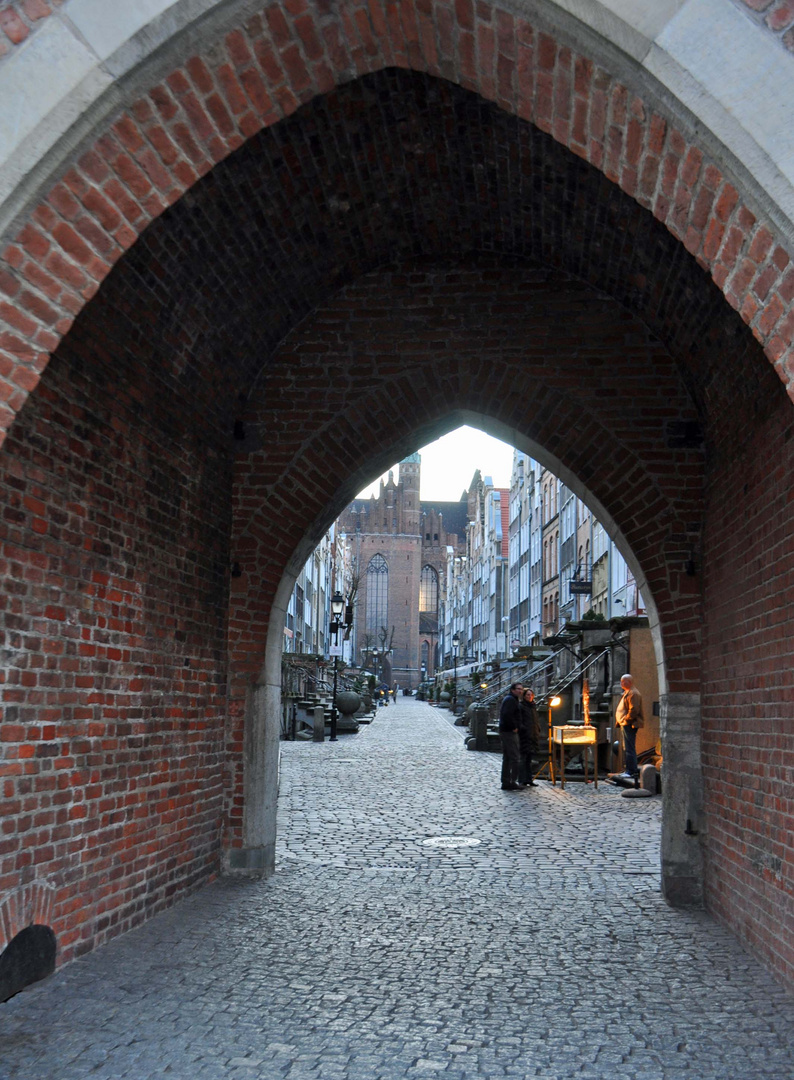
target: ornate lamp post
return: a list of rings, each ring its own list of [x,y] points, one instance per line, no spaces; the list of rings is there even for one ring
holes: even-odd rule
[[[453,668],[454,670],[453,685],[452,710],[454,715],[457,703],[457,657],[460,640],[459,634],[455,632],[452,637],[453,657]]]
[[[536,773],[533,779],[537,779],[546,771],[548,771],[548,777],[551,782],[556,785],[554,770],[553,747],[553,709],[557,707],[561,704],[561,698],[556,695],[549,699],[547,704],[548,712],[548,759],[540,768]]]
[[[338,658],[340,649],[339,642],[339,632],[343,625],[341,620],[345,605],[344,599],[338,591],[331,598],[331,607],[332,619],[329,629],[334,637],[334,675],[331,720],[330,741],[337,741],[337,703],[338,671]]]

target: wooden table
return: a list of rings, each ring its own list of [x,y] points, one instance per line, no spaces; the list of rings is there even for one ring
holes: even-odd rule
[[[585,782],[588,783],[588,750],[592,753],[593,759],[594,785],[597,790],[598,784],[598,770],[596,754],[597,728],[592,725],[566,725],[553,727],[553,744],[559,747],[561,789],[565,787],[565,765],[564,756],[566,746],[582,748],[585,772]],[[556,777],[554,783],[556,787]]]

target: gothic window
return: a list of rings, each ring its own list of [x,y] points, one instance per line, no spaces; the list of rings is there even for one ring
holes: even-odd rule
[[[366,610],[366,631],[377,640],[377,635],[381,628],[387,626],[388,620],[388,564],[382,555],[376,554],[371,559],[367,568]]]
[[[420,578],[419,611],[420,634],[438,632],[438,611],[439,589],[438,575],[433,567],[426,565],[422,570]]]
[[[438,611],[438,577],[437,573],[433,567],[427,565],[422,568],[420,583],[420,590],[419,607],[420,613],[425,613],[436,615]]]

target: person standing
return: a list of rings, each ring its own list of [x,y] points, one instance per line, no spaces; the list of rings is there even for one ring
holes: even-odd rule
[[[625,767],[625,775],[636,779],[639,773],[636,749],[636,732],[645,724],[641,695],[634,685],[634,680],[630,674],[624,674],[620,681],[623,692],[615,713],[616,724],[622,728],[624,737]]]
[[[519,729],[519,772],[518,781],[519,785],[532,786],[537,786],[532,777],[532,762],[538,753],[538,726],[537,711],[534,702],[534,692],[529,688],[524,688],[520,702],[521,725]]]
[[[501,781],[502,790],[518,790],[518,777],[520,756],[519,733],[521,722],[520,702],[523,692],[522,683],[512,683],[508,695],[502,701],[499,718],[499,733],[501,741],[503,758],[502,762]]]

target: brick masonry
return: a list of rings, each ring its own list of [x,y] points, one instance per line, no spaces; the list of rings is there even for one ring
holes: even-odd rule
[[[147,226],[192,185],[250,137],[341,82],[390,66],[427,72],[471,90],[508,113],[525,118],[600,171],[668,227],[713,279],[752,329],[787,387],[792,390],[794,266],[773,230],[744,204],[739,191],[687,136],[602,69],[526,21],[487,3],[372,2],[315,9],[302,0],[295,6],[272,5],[230,33],[206,56],[192,56],[121,114],[54,187],[2,255],[0,318],[7,326],[0,336],[0,374],[3,384],[0,430],[5,431],[40,376],[54,347],[109,270]]]
[[[0,726],[3,827],[0,843],[0,893],[6,896],[0,926],[4,942],[43,912],[55,930],[61,959],[69,959],[135,923],[209,877],[218,869],[221,822],[228,522],[222,511],[229,470],[189,410],[181,417],[141,353],[135,360],[114,352],[108,341],[77,327],[47,369],[47,377],[13,429],[1,460],[4,497],[2,520],[3,716]]]
[[[416,448],[418,436],[443,428],[456,407],[483,413],[536,441],[565,462],[615,518],[646,574],[662,621],[670,690],[701,689],[701,632],[706,640],[705,726],[710,904],[783,974],[792,976],[791,947],[777,943],[791,886],[786,799],[768,794],[763,779],[773,759],[790,787],[790,665],[754,643],[756,632],[787,640],[791,545],[783,512],[788,484],[794,271],[772,228],[755,218],[738,191],[682,132],[602,70],[521,19],[486,4],[372,3],[333,9],[273,5],[151,88],[82,153],[5,250],[0,270],[2,430],[32,395],[4,444],[4,791],[9,812],[0,868],[4,888],[53,884],[52,922],[65,960],[144,917],[216,872],[221,829],[227,846],[241,843],[244,693],[261,668],[273,596],[291,559],[354,496],[358,479]],[[722,725],[729,707],[736,731],[753,708],[752,753]],[[250,434],[231,474],[232,423],[244,415]],[[676,433],[701,427],[709,453],[676,445]],[[737,517],[737,468],[758,481]],[[706,590],[683,570],[693,553],[704,571]],[[231,558],[245,566],[243,579],[226,581]],[[758,795],[740,798],[743,777]]]
[[[423,570],[428,567],[436,573],[437,605],[443,597],[448,545],[458,554],[466,553],[465,530],[469,502],[435,503],[420,500],[421,462],[405,459],[399,465],[395,482],[392,472],[376,498],[357,500],[347,508],[338,521],[337,528],[351,539],[353,564],[360,576],[356,598],[357,614],[353,635],[354,662],[372,667],[372,658],[364,652],[383,645],[384,627],[390,652],[382,670],[384,681],[415,689],[426,661],[426,675],[435,675],[439,608],[420,613],[420,596]],[[382,555],[388,568],[387,613],[379,622],[371,623],[367,618],[371,581],[379,581],[366,572],[374,555]]]
[[[761,416],[750,405],[748,421],[731,448],[727,446],[711,461],[704,547],[709,556],[704,562],[703,760],[708,829],[705,849],[707,904],[758,954],[774,958],[774,966],[791,985],[794,980],[792,889],[794,885],[794,802],[792,780],[794,773],[794,653],[791,612],[792,584],[791,475],[794,468],[794,427],[788,402],[779,401]]]
[[[406,667],[411,669],[413,686],[418,681],[419,661],[419,620],[418,603],[422,557],[422,545],[420,536],[364,535],[360,541],[360,565],[362,569],[362,582],[358,604],[358,631],[359,661],[366,631],[364,617],[366,609],[368,584],[366,569],[375,553],[386,557],[389,568],[388,585],[389,615],[385,625],[388,631],[394,628],[393,652],[386,662],[378,665],[378,673],[389,683],[399,678],[404,684],[408,681],[402,672]],[[370,645],[380,645],[379,629],[370,634]],[[400,669],[399,676],[390,674],[396,669]],[[371,658],[367,663],[371,670],[373,664]]]

